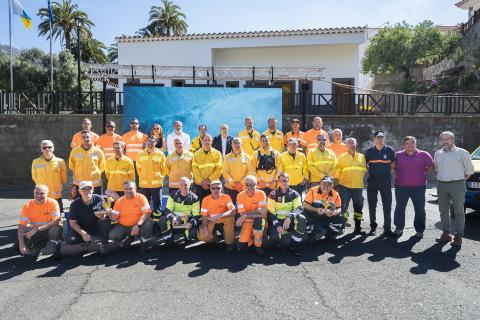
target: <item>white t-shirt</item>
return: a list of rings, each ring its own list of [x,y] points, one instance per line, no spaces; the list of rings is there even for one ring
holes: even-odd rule
[[[184,150],[190,150],[190,144],[191,146],[190,137],[187,133],[181,132],[178,136],[176,132],[173,132],[167,135],[167,150],[169,155],[173,153],[175,149],[174,143],[175,139],[179,139],[183,142]]]

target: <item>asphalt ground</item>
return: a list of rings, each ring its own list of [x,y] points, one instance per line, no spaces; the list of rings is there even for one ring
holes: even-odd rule
[[[318,243],[305,245],[303,255],[297,258],[281,250],[269,250],[264,257],[257,257],[251,252],[226,253],[222,245],[197,245],[187,249],[178,248],[165,252],[160,248],[153,248],[143,255],[138,252],[138,246],[112,252],[104,259],[95,254],[67,256],[59,262],[42,255],[36,263],[28,263],[11,249],[16,233],[19,211],[31,191],[2,192],[0,203],[0,319],[164,319],[192,318],[197,319],[407,319],[480,319],[480,214],[467,214],[464,244],[461,249],[435,243],[435,237],[440,234],[438,208],[431,195],[427,195],[427,227],[424,238],[419,241],[413,237],[413,208],[410,202],[407,211],[407,221],[404,235],[398,240],[381,237],[352,236],[350,227],[335,243],[322,240]],[[366,200],[365,202],[364,229],[369,225]],[[379,226],[383,222],[381,205],[377,211]]]

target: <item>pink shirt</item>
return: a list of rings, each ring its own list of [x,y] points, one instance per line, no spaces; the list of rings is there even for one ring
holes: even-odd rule
[[[426,151],[418,150],[412,155],[408,155],[405,150],[403,150],[396,153],[395,185],[402,187],[416,187],[425,186],[427,183],[427,175],[428,169],[434,166],[434,162],[430,154]]]

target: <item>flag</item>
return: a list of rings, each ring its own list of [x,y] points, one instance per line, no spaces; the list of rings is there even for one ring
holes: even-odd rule
[[[14,15],[19,15],[24,25],[27,29],[30,29],[32,24],[32,20],[31,18],[23,8],[17,0],[11,0],[13,12]]]
[[[48,0],[48,11],[50,23],[50,25],[53,25],[53,13],[52,13],[50,0]]]

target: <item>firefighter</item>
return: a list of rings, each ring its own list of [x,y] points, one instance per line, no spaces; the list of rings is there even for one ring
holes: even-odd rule
[[[306,156],[298,150],[298,139],[292,137],[288,142],[288,146],[287,151],[281,154],[283,172],[285,172],[289,175],[290,179],[289,184],[292,189],[296,191],[302,196],[304,190],[306,185],[308,184],[309,174],[307,163]]]
[[[242,140],[237,137],[232,139],[232,152],[226,155],[224,159],[223,166],[223,170],[222,174],[225,181],[225,193],[229,195],[232,199],[233,202],[236,206],[236,198],[239,192],[243,191],[245,188],[245,177],[249,174],[250,160],[250,156],[242,150]]]
[[[275,150],[281,153],[284,149],[284,137],[283,133],[279,130],[277,128],[277,119],[273,118],[269,118],[271,119],[268,119],[268,129],[262,134],[265,135],[269,139],[271,147]]]
[[[257,151],[260,147],[260,133],[256,130],[253,127],[253,119],[252,117],[249,117],[245,118],[245,125],[246,129],[238,133],[238,136],[242,141],[243,148],[246,153],[251,156],[256,149]]]
[[[318,135],[322,135],[326,140],[326,144],[330,144],[330,142],[328,134],[325,130],[322,129],[323,121],[321,117],[314,117],[312,123],[312,129],[308,130],[304,135],[303,138],[305,141],[305,147],[306,147],[305,151],[307,154],[311,151],[316,149],[318,145]]]
[[[192,165],[193,158],[193,154],[186,150],[185,150],[183,142],[181,139],[175,139],[174,144],[174,149],[173,153],[169,154],[166,159],[166,174],[169,178],[169,193],[173,194],[179,189],[180,179],[182,177],[187,177],[188,179],[193,180]]]
[[[324,135],[319,134],[317,137],[318,145],[315,149],[310,151],[307,156],[307,163],[308,167],[309,175],[310,186],[315,186],[319,185],[321,180],[326,176],[332,176],[336,173],[337,162],[335,154],[330,150],[326,148],[327,140]]]
[[[195,191],[201,202],[204,197],[210,194],[210,182],[219,179],[222,173],[222,168],[223,164],[221,152],[211,147],[213,138],[208,134],[206,134],[203,139],[203,144],[201,148],[194,153],[192,164],[192,168],[195,186]]]
[[[265,135],[261,135],[261,148],[253,153],[250,162],[250,172],[254,172],[258,182],[258,189],[263,190],[267,194],[268,194],[277,187],[278,174],[282,171],[282,162],[280,153],[272,148],[268,139]]]
[[[133,162],[130,158],[123,154],[124,148],[125,145],[123,141],[118,141],[113,144],[114,150],[114,156],[110,157],[106,162],[105,169],[105,175],[108,181],[107,185],[107,189],[115,192],[119,197],[115,196],[115,199],[124,195],[123,190],[123,183],[126,181],[135,179],[135,172]]]

